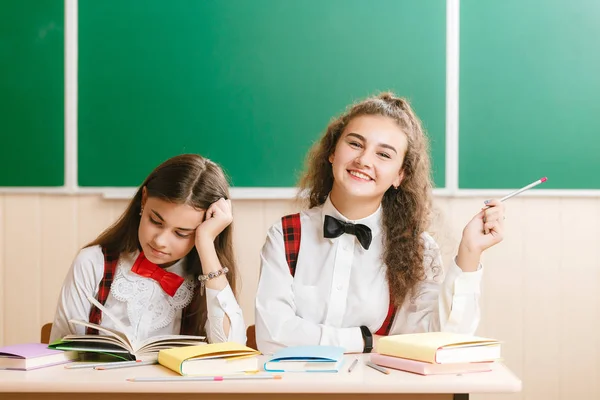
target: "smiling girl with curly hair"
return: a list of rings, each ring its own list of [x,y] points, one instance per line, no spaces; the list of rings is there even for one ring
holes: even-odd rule
[[[261,273],[256,302],[256,331],[259,350],[269,354],[282,347],[297,345],[331,345],[344,347],[347,352],[370,352],[380,335],[434,331],[474,333],[480,319],[479,298],[482,269],[479,263],[481,253],[502,240],[504,206],[494,199],[464,227],[457,256],[444,275],[439,248],[427,231],[431,214],[431,174],[427,139],[420,122],[407,101],[390,93],[383,93],[354,105],[330,123],[325,133],[309,154],[306,171],[299,186],[307,196],[309,209],[286,217],[270,228],[261,256]]]

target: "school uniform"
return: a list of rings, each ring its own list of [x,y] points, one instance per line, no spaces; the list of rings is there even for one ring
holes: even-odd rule
[[[480,319],[479,297],[482,274],[481,265],[476,272],[463,272],[453,261],[444,272],[438,246],[430,235],[424,234],[425,251],[424,262],[426,278],[417,284],[415,296],[408,296],[399,308],[390,307],[390,298],[383,255],[384,250],[381,207],[373,214],[363,219],[350,221],[337,211],[328,197],[323,205],[301,212],[295,228],[292,216],[285,217],[269,229],[266,241],[261,253],[261,271],[256,300],[256,339],[259,350],[268,355],[283,347],[298,345],[329,345],[345,347],[346,352],[362,352],[364,344],[360,326],[366,326],[372,333],[381,335],[435,331],[446,331],[473,334],[477,327]],[[361,244],[359,235],[344,233],[337,237],[324,237],[325,220],[333,221],[332,216],[342,225],[349,222],[368,226],[372,238],[367,250]]]
[[[193,276],[185,274],[185,257],[168,268],[161,269],[148,262],[140,263],[143,258],[138,252],[115,257],[104,253],[100,246],[92,246],[81,250],[74,261],[61,290],[51,334],[51,341],[61,338],[68,334],[82,334],[86,333],[80,325],[74,325],[67,323],[71,318],[98,323],[104,327],[121,330],[114,321],[90,303],[88,296],[94,297],[126,328],[127,334],[141,341],[153,336],[177,334],[193,334],[193,327],[182,325],[183,314],[197,311],[188,309],[196,291],[201,289]],[[205,326],[208,341],[212,343],[228,341],[246,344],[245,327],[241,310],[231,288],[228,284],[222,291],[205,288],[205,298],[201,300],[207,302],[208,318]],[[229,317],[231,324],[228,336],[223,329],[223,321],[225,316]]]

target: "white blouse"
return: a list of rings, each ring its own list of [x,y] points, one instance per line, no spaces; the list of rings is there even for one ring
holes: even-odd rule
[[[294,278],[291,275],[286,261],[281,221],[271,227],[261,254],[261,272],[256,300],[256,339],[259,350],[268,355],[283,347],[298,345],[331,345],[344,347],[347,352],[361,352],[364,346],[360,326],[366,325],[373,334],[381,327],[387,314],[390,298],[383,255],[382,214],[381,207],[373,214],[363,219],[351,221],[344,217],[328,199],[323,205],[301,212],[301,241]],[[415,295],[407,298],[397,310],[389,334],[444,331],[474,334],[480,319],[479,297],[482,268],[474,272],[463,272],[454,261],[444,273],[439,248],[431,236],[424,233],[425,251],[424,262],[426,278],[418,284]],[[369,250],[364,250],[354,235],[346,234],[330,239],[323,237],[323,227],[325,214],[342,220],[367,225],[372,231],[373,239]]]
[[[177,274],[185,279],[173,297],[166,294],[155,280],[135,274],[131,269],[139,253],[120,256],[108,297],[104,305],[121,323],[127,330],[127,335],[141,341],[153,336],[179,334],[183,309],[191,302],[194,291],[194,278],[185,274],[185,258],[164,270]],[[73,325],[68,322],[71,318],[88,322],[91,306],[88,296],[97,297],[100,283],[104,274],[104,256],[100,246],[92,246],[81,250],[75,259],[62,287],[52,328],[50,341],[58,340],[68,334],[85,334],[85,328],[79,325]],[[206,295],[208,318],[205,326],[208,341],[212,343],[230,341],[246,344],[246,335],[242,312],[229,285],[221,291],[206,288]],[[120,330],[110,318],[103,315],[100,326]],[[229,318],[231,323],[229,335],[224,335],[223,322],[226,314]]]

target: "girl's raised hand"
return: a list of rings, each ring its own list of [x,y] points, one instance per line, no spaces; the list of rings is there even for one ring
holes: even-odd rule
[[[503,240],[504,228],[504,204],[498,200],[494,199],[489,201],[486,205],[466,226],[463,231],[461,245],[465,246],[472,252],[480,253]]]
[[[205,217],[204,221],[200,224],[196,230],[196,246],[198,246],[202,240],[209,239],[212,243],[216,238],[226,227],[230,225],[233,220],[231,202],[232,201],[222,198],[211,205],[206,211]]]

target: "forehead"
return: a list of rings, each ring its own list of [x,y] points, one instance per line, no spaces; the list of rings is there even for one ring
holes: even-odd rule
[[[155,197],[149,197],[147,200],[146,206],[151,211],[157,212],[164,220],[169,225],[184,228],[195,228],[202,222],[205,212],[205,210],[196,209],[189,205],[185,204],[177,204],[165,201]]]
[[[395,120],[389,117],[377,115],[364,115],[353,118],[344,129],[343,136],[349,133],[356,133],[364,137],[367,141],[371,141],[383,143],[391,145],[398,149],[403,150],[407,149],[407,136]]]

